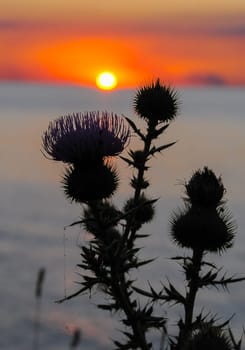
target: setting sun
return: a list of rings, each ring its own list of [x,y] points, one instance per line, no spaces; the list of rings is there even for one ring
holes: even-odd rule
[[[115,75],[111,72],[103,72],[99,74],[96,79],[96,83],[99,88],[105,90],[110,90],[116,87],[117,83],[117,79]]]

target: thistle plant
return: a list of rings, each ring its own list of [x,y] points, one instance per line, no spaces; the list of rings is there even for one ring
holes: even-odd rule
[[[177,322],[178,328],[175,335],[168,335],[167,349],[175,350],[214,349],[239,349],[242,341],[236,342],[231,331],[225,326],[229,323],[217,324],[216,318],[205,314],[196,315],[194,307],[199,289],[212,286],[226,288],[231,283],[242,281],[245,278],[219,276],[219,269],[213,264],[205,260],[208,252],[222,253],[232,246],[235,233],[235,225],[225,205],[224,198],[225,190],[221,178],[217,176],[207,167],[194,173],[190,180],[184,183],[185,191],[184,208],[175,212],[170,221],[170,234],[174,243],[179,247],[191,250],[191,256],[172,257],[179,262],[185,274],[185,294],[181,294],[171,282],[161,284],[161,288],[158,292],[150,285],[150,290],[144,290],[138,287],[133,277],[133,271],[153,262],[154,259],[141,260],[139,244],[141,238],[147,236],[140,232],[143,225],[154,219],[157,200],[148,194],[150,183],[147,175],[152,158],[176,143],[158,144],[171,123],[176,119],[180,105],[178,95],[175,90],[164,85],[158,79],[151,84],[144,86],[136,92],[133,105],[135,112],[145,123],[145,130],[140,130],[132,119],[107,112],[96,112],[76,113],[61,117],[50,123],[43,137],[43,152],[47,158],[65,163],[65,169],[61,183],[66,197],[82,206],[81,219],[71,225],[78,225],[91,234],[91,239],[87,245],[81,246],[81,261],[77,264],[81,271],[81,288],[75,293],[58,301],[62,302],[83,294],[90,293],[93,289],[102,292],[105,296],[105,304],[99,304],[98,308],[121,315],[123,339],[114,341],[115,349],[133,349],[150,350],[153,346],[148,336],[153,328],[166,333],[166,320],[163,316],[164,309],[159,308],[159,303],[181,304],[182,308],[182,316]],[[122,207],[118,208],[112,200],[118,188],[119,175],[114,161],[118,155],[132,170],[130,185],[133,191]],[[141,148],[134,150],[129,148],[126,155],[120,155],[129,144],[131,133],[141,141]]]

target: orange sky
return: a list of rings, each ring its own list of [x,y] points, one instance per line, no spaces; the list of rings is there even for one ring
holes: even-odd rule
[[[237,0],[203,0],[195,1],[173,0],[168,4],[161,0],[139,0],[118,2],[109,0],[101,2],[90,0],[49,1],[43,0],[39,3],[28,0],[10,0],[1,6],[0,21],[0,80],[74,83],[86,86],[94,86],[96,75],[103,70],[113,70],[118,77],[118,87],[133,87],[157,76],[167,83],[178,85],[202,84],[223,85],[245,85],[245,1]]]

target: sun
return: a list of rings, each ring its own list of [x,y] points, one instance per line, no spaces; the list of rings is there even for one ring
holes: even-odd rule
[[[102,72],[97,76],[96,80],[96,84],[100,89],[107,90],[111,90],[115,88],[117,84],[117,78],[115,74],[111,72],[107,71],[103,72]]]

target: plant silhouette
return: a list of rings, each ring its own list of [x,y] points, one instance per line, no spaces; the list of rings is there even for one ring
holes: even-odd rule
[[[81,287],[77,292],[62,299],[60,303],[82,294],[90,293],[94,289],[105,294],[105,303],[97,306],[101,309],[120,315],[123,326],[121,340],[114,340],[114,349],[122,350],[131,349],[149,350],[153,347],[149,336],[154,328],[161,331],[162,338],[159,342],[161,349],[184,350],[220,349],[224,350],[241,349],[242,338],[236,341],[229,326],[229,320],[219,323],[217,317],[203,311],[197,315],[195,307],[199,290],[208,287],[222,288],[227,289],[230,284],[243,281],[245,277],[228,276],[207,259],[210,252],[220,254],[231,248],[235,236],[236,226],[226,206],[224,198],[225,190],[221,177],[217,177],[213,171],[206,166],[194,172],[189,181],[184,183],[185,196],[183,208],[175,211],[170,219],[170,236],[179,249],[186,248],[190,255],[179,255],[171,258],[180,265],[184,273],[185,293],[180,292],[171,281],[161,284],[160,290],[155,290],[149,282],[149,290],[140,289],[132,276],[133,271],[153,262],[154,259],[145,260],[141,258],[139,244],[141,238],[146,236],[140,232],[143,225],[154,219],[157,200],[149,194],[150,180],[146,175],[150,167],[149,162],[158,154],[173,146],[175,142],[159,145],[158,142],[179,113],[180,102],[177,91],[163,84],[157,79],[150,84],[139,88],[136,92],[133,105],[136,113],[145,123],[145,130],[141,130],[132,119],[107,112],[91,112],[71,114],[60,118],[51,123],[43,136],[43,153],[53,160],[65,162],[66,170],[62,180],[62,185],[67,198],[82,205],[82,218],[71,225],[79,225],[93,236],[88,245],[81,246],[81,261],[78,265],[82,274]],[[119,176],[115,163],[115,157],[120,157],[132,170],[130,184],[132,191],[122,208],[118,208],[113,202],[113,198],[118,188]],[[180,306],[181,317],[175,321],[177,326],[174,334],[168,334],[164,314],[167,304]],[[120,155],[128,146],[131,133],[141,141],[142,148],[136,150],[128,149],[126,155]]]

